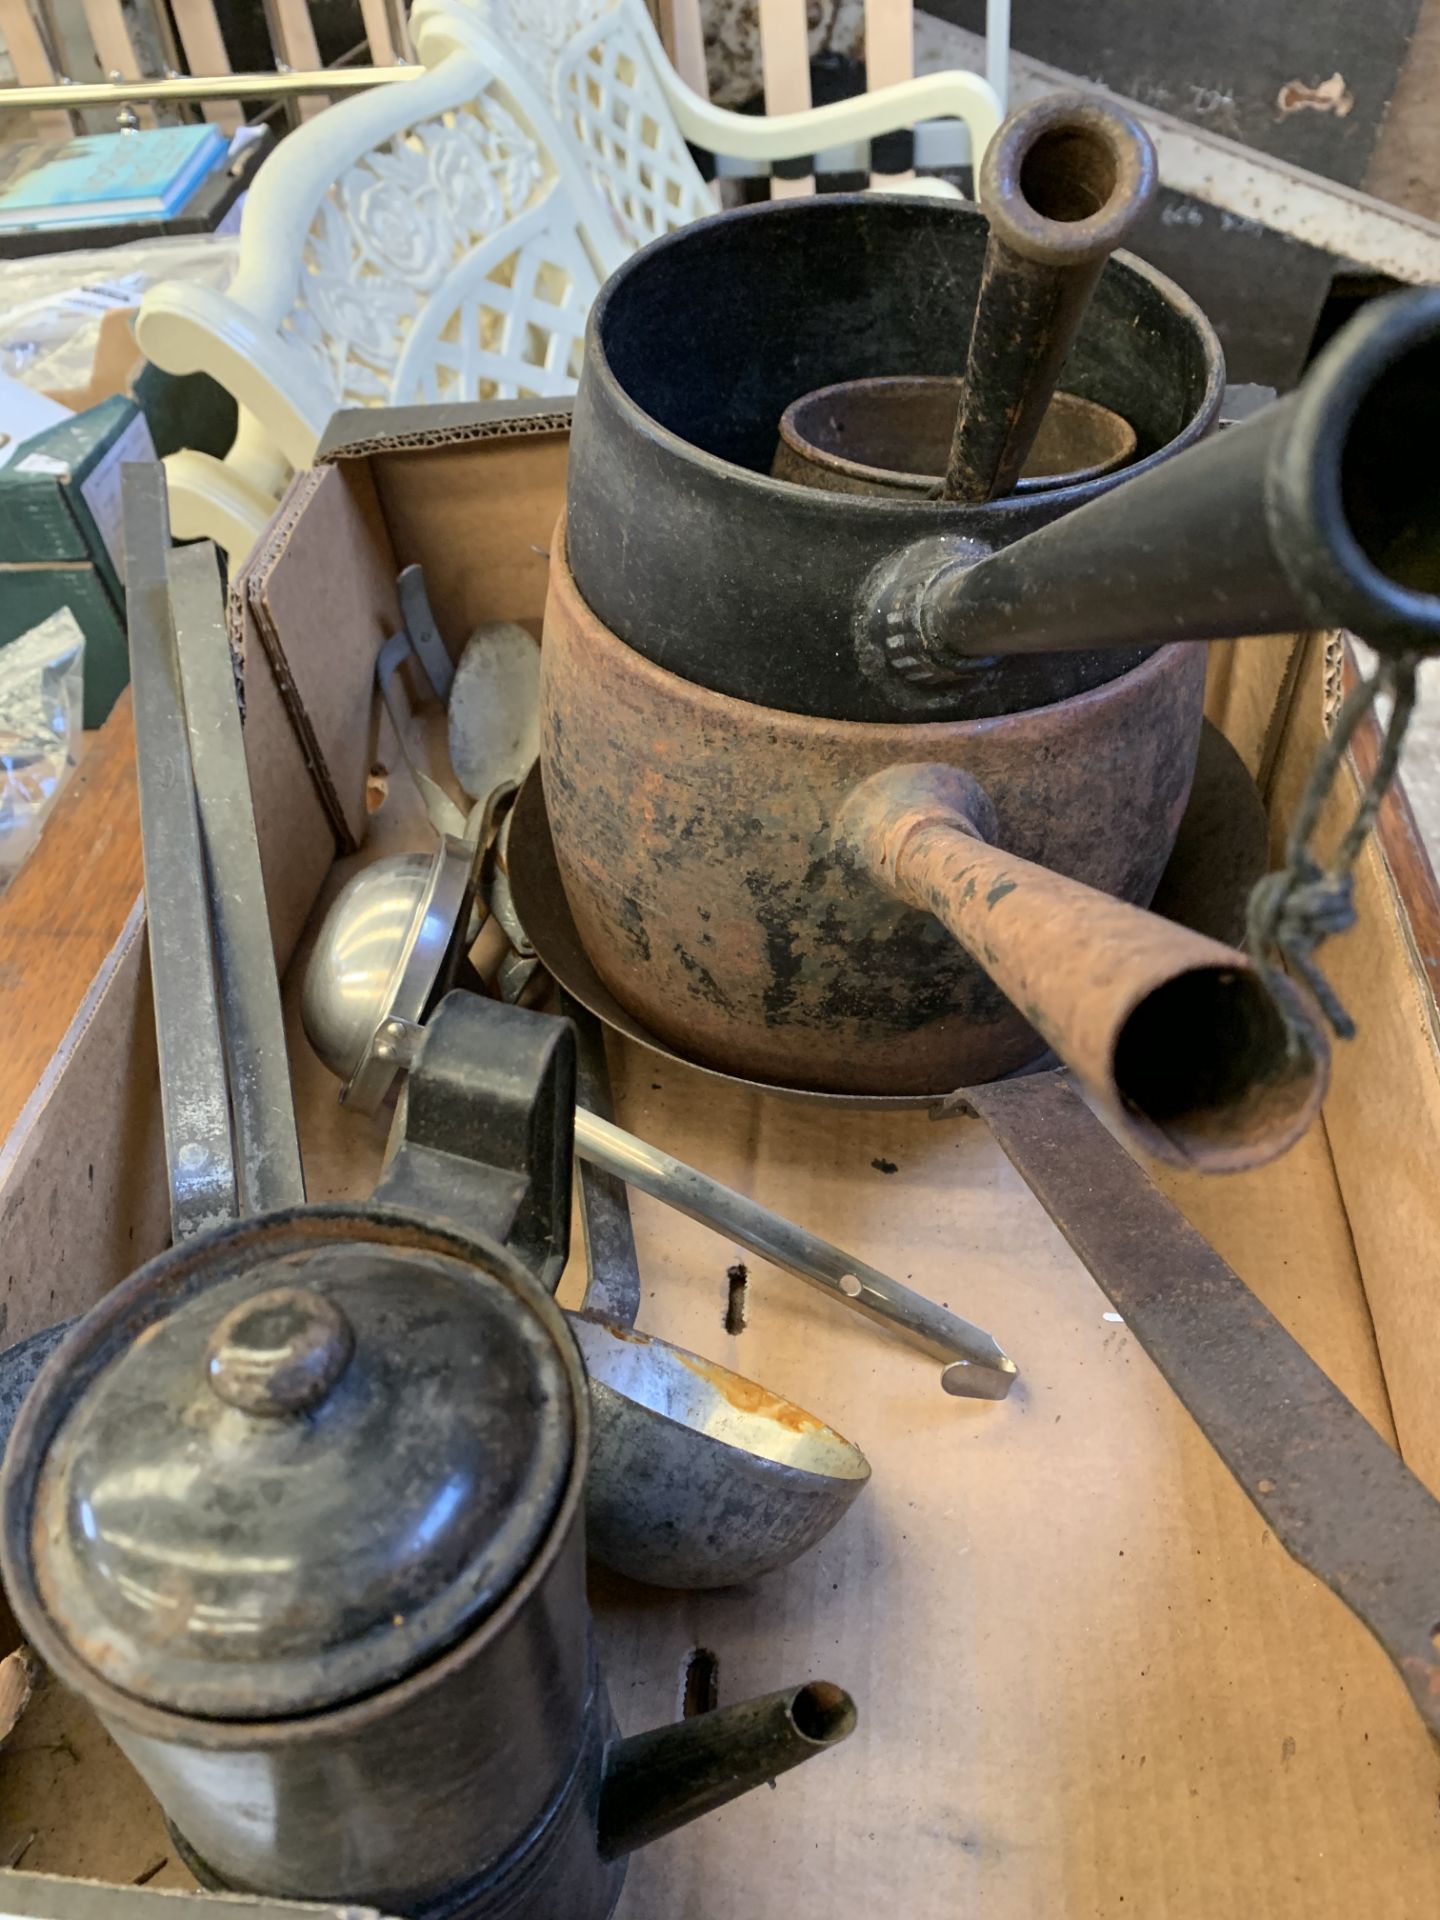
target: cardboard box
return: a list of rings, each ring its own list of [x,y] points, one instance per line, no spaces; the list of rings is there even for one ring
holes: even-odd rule
[[[1439,1765],[1396,1675],[1357,1621],[1283,1553],[980,1124],[910,1113],[838,1113],[721,1087],[623,1046],[612,1055],[621,1121],[992,1328],[1020,1363],[1021,1384],[1000,1406],[947,1399],[926,1360],[753,1260],[744,1332],[724,1330],[732,1245],[640,1198],[635,1201],[646,1327],[723,1362],[812,1409],[865,1448],[875,1479],[834,1534],[794,1566],[747,1590],[665,1595],[597,1575],[592,1583],[602,1655],[622,1731],[671,1719],[695,1648],[715,1654],[721,1703],[807,1676],[837,1679],[857,1695],[861,1728],[843,1748],[635,1857],[620,1920],[873,1920],[873,1915],[1213,1920],[1215,1916],[1429,1916],[1440,1890]],[[442,630],[454,645],[482,617],[519,617],[539,629],[547,549],[563,491],[564,420],[470,409],[408,418],[383,445],[374,415],[331,436],[329,465],[300,480],[232,600],[276,941],[288,965],[292,1052],[311,1197],[364,1193],[379,1164],[384,1128],[343,1110],[294,1022],[306,917],[360,860],[427,836],[385,732],[370,732],[368,651],[391,617],[394,570],[423,561]],[[1440,1111],[1433,1004],[1393,869],[1372,845],[1359,872],[1361,925],[1325,953],[1361,1031],[1340,1055],[1323,1126],[1262,1173],[1209,1182],[1159,1170],[1162,1185],[1416,1470],[1440,1485],[1433,1266]],[[0,1156],[10,1339],[94,1298],[162,1243],[166,1221],[141,923],[132,911]],[[131,1880],[163,1859],[155,1884],[186,1884],[153,1802],[80,1705],[53,1687],[34,1703],[0,1766],[0,1835],[34,1833],[25,1868]],[[1333,649],[1316,637],[1215,650],[1211,710],[1237,742],[1282,823],[1322,737]],[[330,864],[364,829],[366,775],[379,763],[393,776],[362,848]]]

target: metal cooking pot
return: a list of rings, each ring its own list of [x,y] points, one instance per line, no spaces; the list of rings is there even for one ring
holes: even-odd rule
[[[1154,468],[1201,438],[1215,422],[1223,394],[1223,356],[1211,326],[1185,293],[1135,258],[1119,253],[1106,266],[1059,380],[1064,390],[1118,413],[1136,432],[1136,455],[1121,471],[973,506],[822,491],[770,476],[782,414],[800,397],[838,382],[880,376],[961,374],[989,235],[984,216],[958,204],[899,197],[829,196],[738,210],[683,228],[645,248],[613,274],[592,310],[573,422],[567,491],[569,559],[582,597],[609,630],[672,672],[727,695],[798,713],[873,722],[911,715],[977,719],[1062,699],[1113,678],[1144,658],[1144,644],[1026,660],[971,660],[960,680],[941,689],[915,686],[864,659],[853,634],[877,568],[920,540],[974,555],[1004,545]]]
[[[1211,1170],[1254,1163],[1289,1145],[1311,1118],[1324,1085],[1325,1048],[1295,997],[1288,1004],[1292,1032],[1243,955],[1122,903],[1149,901],[1166,862],[1190,791],[1206,679],[1203,649],[1166,646],[1088,693],[1023,713],[975,721],[863,724],[765,709],[680,679],[610,633],[581,599],[560,538],[553,544],[542,662],[542,773],[557,861],[581,943],[607,987],[645,1026],[689,1057],[755,1080],[874,1097],[939,1093],[1009,1073],[1053,1045],[1145,1150]]]

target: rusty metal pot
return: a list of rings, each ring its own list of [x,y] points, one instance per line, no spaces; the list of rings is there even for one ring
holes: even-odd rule
[[[1188,795],[1201,721],[1205,668],[1202,650],[1168,646],[1084,694],[1023,713],[983,720],[877,725],[790,714],[727,697],[672,674],[609,632],[581,597],[557,536],[542,653],[542,775],[561,877],[582,943],[608,989],[647,1027],[690,1057],[763,1081],[869,1095],[936,1093],[1007,1074],[1053,1045],[1145,1150],[1212,1170],[1256,1163],[1289,1145],[1315,1112],[1325,1079],[1325,1050],[1297,998],[1288,1008],[1298,1041],[1241,954],[1142,912],[1167,860]]]

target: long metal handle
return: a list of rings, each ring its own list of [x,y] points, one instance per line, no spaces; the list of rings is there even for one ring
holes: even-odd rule
[[[1440,288],[1375,301],[1328,345],[1296,392],[1238,425],[1118,485],[1114,491],[976,561],[937,554],[932,540],[901,551],[870,584],[860,616],[862,650],[883,657],[902,679],[941,685],[962,675],[971,656],[1232,637],[1339,626],[1382,648],[1440,650],[1440,516],[1422,422],[1431,418],[1440,381]]]
[[[1319,1367],[1093,1116],[1063,1072],[966,1089],[954,1102],[978,1114],[1288,1553],[1325,1583],[1369,1628],[1398,1669],[1427,1728],[1440,1737],[1440,1655],[1435,1638],[1440,1612],[1440,1505]]]
[[[1010,491],[1018,479],[1107,259],[1145,213],[1156,187],[1156,160],[1150,139],[1131,116],[1082,94],[1061,93],[1043,98],[1009,116],[985,152],[978,197],[991,226],[943,494],[946,500],[980,503]]]
[[[173,626],[207,873],[228,1080],[238,1155],[238,1199],[242,1214],[302,1204],[305,1195],[282,1009],[217,558],[213,544],[202,542],[171,550],[167,563]]]
[[[946,1363],[941,1381],[946,1391],[959,1396],[994,1400],[1006,1397],[1017,1376],[1017,1368],[988,1332],[952,1313],[795,1224],[592,1113],[578,1109],[575,1122],[575,1149],[581,1158],[603,1168],[682,1213],[713,1228]]]
[[[127,610],[150,967],[157,1036],[173,1237],[181,1241],[236,1216],[237,1194],[220,1011],[213,966],[204,860],[188,732],[171,621],[166,564],[170,538],[164,471],[157,463],[123,468],[122,511],[126,561]]]

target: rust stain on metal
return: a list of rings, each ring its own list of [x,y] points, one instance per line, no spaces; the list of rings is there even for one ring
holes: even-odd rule
[[[935,493],[943,481],[964,384],[959,376],[883,376],[844,382],[805,395],[786,409],[771,470],[775,477],[834,493],[925,498]],[[1135,457],[1138,441],[1134,428],[1118,412],[1061,390],[1050,399],[1024,463],[1016,491],[1033,492],[1046,485],[1072,484],[1110,472]]]
[[[687,1369],[710,1385],[731,1405],[741,1412],[769,1420],[788,1431],[801,1435],[826,1431],[824,1423],[787,1400],[770,1392],[763,1387],[716,1364],[677,1350],[677,1356]]]
[[[1144,1151],[1215,1172],[1258,1165],[1290,1145],[1313,1119],[1325,1088],[1327,1056],[1317,1034],[1298,1052],[1245,955],[990,845],[980,836],[975,783],[958,769],[901,766],[873,775],[846,803],[840,823],[861,858],[901,900],[930,911],[985,968]]]

